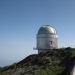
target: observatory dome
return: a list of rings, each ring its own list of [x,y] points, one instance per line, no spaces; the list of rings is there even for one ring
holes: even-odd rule
[[[44,25],[39,29],[38,34],[57,34],[56,31],[52,26],[48,25]]]
[[[56,29],[49,25],[43,25],[38,31],[37,35],[35,36],[37,37],[36,44],[36,49],[38,49],[38,53],[49,51],[53,49],[57,49],[58,47],[58,38],[57,31],[55,30]]]

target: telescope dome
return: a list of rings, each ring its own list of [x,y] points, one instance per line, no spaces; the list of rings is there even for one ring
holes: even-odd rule
[[[57,34],[56,31],[52,26],[48,25],[44,25],[39,29],[38,34]]]

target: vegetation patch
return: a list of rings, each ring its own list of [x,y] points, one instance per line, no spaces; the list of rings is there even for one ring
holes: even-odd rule
[[[17,63],[11,64],[13,65],[2,67],[4,68],[0,67],[0,75],[66,75],[68,72],[71,66],[72,66],[74,65],[70,65],[74,63],[75,57],[75,48],[73,48],[67,47],[69,48],[54,49],[47,52],[42,53],[38,54],[34,54],[29,56],[22,60]]]

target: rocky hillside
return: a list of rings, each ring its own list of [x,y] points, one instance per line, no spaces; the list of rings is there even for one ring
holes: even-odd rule
[[[9,66],[6,66],[2,68],[0,66],[0,75],[66,75],[71,66],[71,63],[72,65],[75,59],[75,49],[73,48],[67,47],[69,48],[61,49],[63,48],[59,49],[54,49],[50,51],[44,53],[36,54],[31,55],[22,60],[17,63],[15,63]]]

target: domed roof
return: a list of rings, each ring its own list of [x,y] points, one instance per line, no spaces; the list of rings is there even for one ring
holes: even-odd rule
[[[48,25],[44,25],[39,29],[38,34],[50,34],[51,33],[52,34],[56,34],[56,31],[52,26]]]

